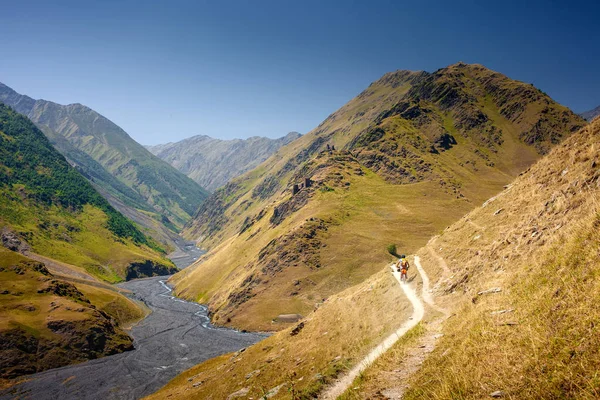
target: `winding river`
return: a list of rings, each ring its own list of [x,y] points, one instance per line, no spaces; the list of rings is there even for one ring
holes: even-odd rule
[[[133,297],[144,302],[153,312],[133,328],[130,333],[134,340],[135,350],[78,364],[51,370],[29,376],[26,381],[0,393],[0,399],[138,399],[156,391],[181,372],[205,360],[246,347],[266,337],[262,334],[241,332],[212,326],[205,306],[196,303],[188,302],[172,296],[171,289],[166,283],[168,276],[132,280],[118,285],[133,292]],[[187,243],[173,258],[180,268],[188,265],[201,255],[201,251]]]

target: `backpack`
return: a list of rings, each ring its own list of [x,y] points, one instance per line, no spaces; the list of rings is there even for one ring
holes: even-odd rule
[[[406,270],[408,269],[408,265],[409,265],[407,260],[406,259],[402,259],[401,262],[401,267],[402,269],[406,269]]]

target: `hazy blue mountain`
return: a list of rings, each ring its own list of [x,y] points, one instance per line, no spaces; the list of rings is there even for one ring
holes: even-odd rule
[[[286,145],[302,135],[296,132],[290,132],[286,136],[276,139],[271,139],[264,137],[253,137],[246,139],[222,140],[203,135],[194,136],[178,142],[151,146],[146,146],[148,150],[173,166],[194,180],[203,187],[211,191],[223,186],[230,180],[257,166],[264,161],[281,147]]]
[[[582,117],[588,121],[591,121],[600,114],[600,106],[597,107],[591,110],[584,112],[580,114]]]

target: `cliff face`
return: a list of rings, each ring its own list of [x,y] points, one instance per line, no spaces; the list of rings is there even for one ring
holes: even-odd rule
[[[151,152],[158,157],[167,162],[208,190],[212,191],[224,185],[232,179],[256,167],[281,148],[300,137],[298,132],[290,132],[286,136],[276,139],[271,139],[264,137],[252,137],[247,139],[221,140],[205,136],[195,136],[178,142],[145,147]]]

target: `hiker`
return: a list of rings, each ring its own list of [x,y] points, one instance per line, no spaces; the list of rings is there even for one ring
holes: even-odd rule
[[[406,282],[407,278],[407,273],[410,266],[407,260],[405,255],[401,255],[401,256],[397,264],[397,271],[401,273],[401,281]]]

